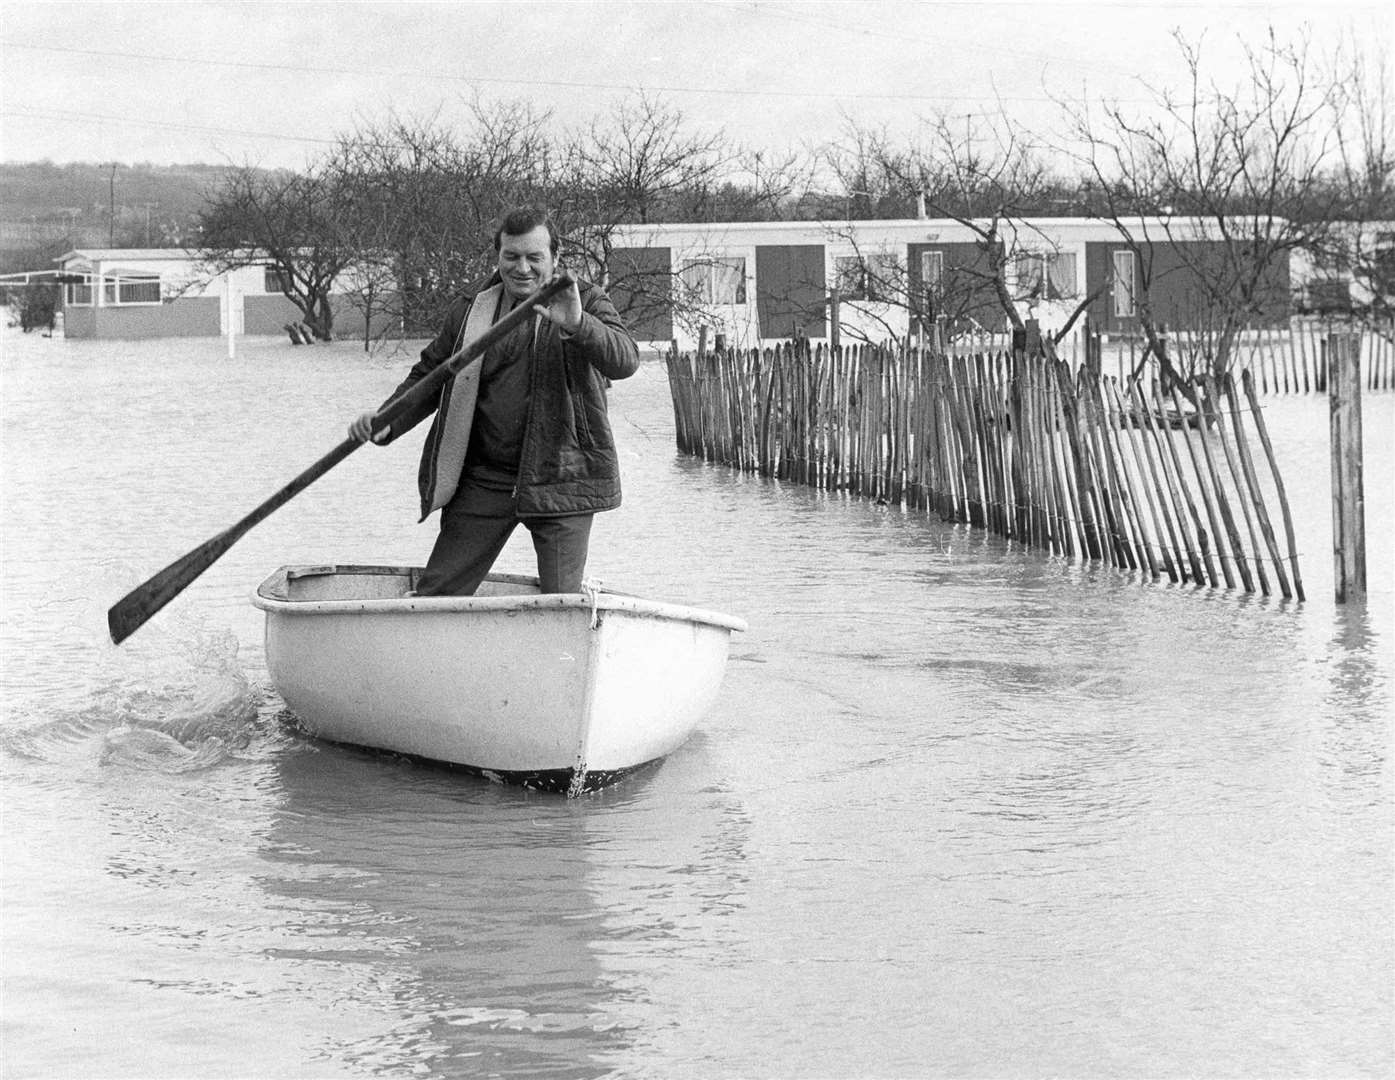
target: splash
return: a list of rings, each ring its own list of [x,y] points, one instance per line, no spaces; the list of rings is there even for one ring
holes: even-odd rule
[[[122,725],[103,734],[98,763],[103,766],[119,765],[161,772],[187,772],[210,767],[219,763],[227,757],[227,747],[221,738],[213,735],[203,740],[193,748],[160,730]]]
[[[92,765],[164,772],[186,772],[214,767],[228,760],[259,756],[277,739],[279,728],[267,719],[280,704],[266,688],[251,681],[238,662],[238,641],[229,630],[210,630],[194,617],[184,616],[151,630],[137,648],[102,648],[78,700],[55,709],[52,702],[35,705],[0,737],[0,750],[20,760],[79,768]]]

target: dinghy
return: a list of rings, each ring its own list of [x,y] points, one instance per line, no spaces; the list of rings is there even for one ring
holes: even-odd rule
[[[579,594],[541,594],[535,578],[492,573],[472,597],[416,597],[413,591],[419,568],[341,565],[280,568],[257,588],[252,602],[265,613],[266,660],[273,683],[304,731],[317,738],[459,766],[494,780],[575,795],[593,791],[666,756],[686,741],[720,689],[732,632],[747,629],[744,620],[719,613],[593,588]]]

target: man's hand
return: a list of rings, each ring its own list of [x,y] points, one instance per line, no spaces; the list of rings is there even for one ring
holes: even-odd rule
[[[353,421],[348,430],[349,437],[355,441],[361,443],[369,440],[372,430],[372,424],[378,414],[374,411],[369,411],[362,414]],[[386,428],[371,440],[376,444],[380,445],[389,437]]]
[[[534,305],[535,310],[559,326],[562,331],[568,334],[575,334],[581,327],[583,310],[577,284],[574,278],[567,288],[563,289],[545,305]]]

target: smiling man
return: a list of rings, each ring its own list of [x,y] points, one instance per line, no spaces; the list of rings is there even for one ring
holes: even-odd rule
[[[439,397],[400,417],[374,440],[385,445],[435,412],[423,452],[419,478],[423,519],[441,509],[440,533],[416,589],[418,595],[473,595],[519,523],[531,532],[543,592],[580,592],[593,514],[620,505],[619,465],[605,405],[608,380],[627,378],[638,369],[638,349],[602,288],[577,281],[543,305],[536,305],[534,315],[444,386]],[[389,403],[518,305],[524,304],[558,273],[559,236],[546,212],[523,207],[506,214],[495,231],[496,271],[482,289],[454,303],[440,332],[389,399]],[[351,438],[367,440],[375,413],[364,413],[350,427]]]

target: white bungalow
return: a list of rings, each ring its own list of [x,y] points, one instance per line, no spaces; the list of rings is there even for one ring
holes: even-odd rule
[[[640,338],[692,348],[701,325],[735,345],[752,346],[798,334],[817,339],[830,336],[829,313],[836,292],[842,339],[879,340],[915,332],[922,321],[944,316],[955,320],[960,330],[1002,332],[1006,320],[988,274],[979,234],[955,220],[918,218],[901,220],[760,222],[628,225],[616,229],[607,261],[612,294]],[[1037,319],[1045,330],[1061,327],[1084,299],[1091,325],[1108,333],[1128,334],[1138,329],[1137,297],[1142,267],[1111,222],[1085,218],[1040,218],[1000,223],[999,252],[1007,258],[1006,283],[1020,316]],[[1176,251],[1177,244],[1213,245],[1213,226],[1201,219],[1132,221],[1133,234],[1153,239],[1153,297],[1156,310],[1184,310],[1195,283]],[[1289,270],[1275,267],[1265,317],[1276,322],[1288,318]],[[676,303],[662,303],[664,287]]]
[[[281,290],[278,272],[272,266],[256,265],[215,273],[195,249],[76,249],[60,257],[58,280],[63,283],[63,328],[65,337],[76,339],[139,339],[165,337],[214,337],[226,335],[280,335],[286,324],[302,322],[303,315]],[[349,336],[363,332],[363,318],[343,294],[332,296],[336,335]]]

